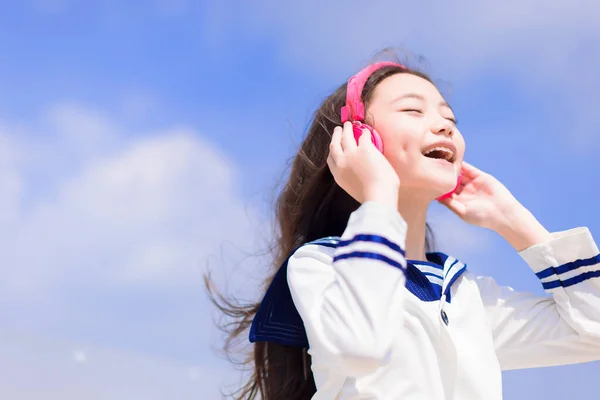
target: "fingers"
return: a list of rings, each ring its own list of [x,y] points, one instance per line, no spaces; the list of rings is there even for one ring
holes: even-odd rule
[[[346,122],[343,127],[339,126],[335,127],[331,137],[330,150],[327,160],[327,164],[329,165],[330,169],[342,167],[344,163],[345,153],[350,150],[357,148],[359,146],[365,146],[372,142],[372,133],[367,129],[363,129],[362,134],[357,142],[354,133],[354,129],[351,122]]]
[[[344,123],[341,136],[342,136],[341,141],[341,146],[344,151],[347,151],[357,147],[356,139],[354,137],[353,127],[351,122]]]
[[[462,163],[461,169],[461,173],[464,177],[471,178],[471,179],[476,177],[477,176],[482,174],[483,172],[472,165],[464,161]]]
[[[334,168],[336,168],[343,154],[343,151],[341,143],[342,137],[342,127],[338,126],[333,131],[329,148],[330,149],[329,154],[327,158],[327,163],[330,169],[333,173]]]
[[[342,143],[342,129],[340,126],[336,126],[332,134],[330,145],[330,154],[331,154],[335,157],[342,153],[343,152]]]
[[[334,171],[335,171],[337,167],[332,155],[330,153],[326,161],[329,168],[333,176],[335,177],[335,175]]]
[[[455,192],[456,194],[460,194],[465,187],[473,180],[472,178],[463,174],[464,175],[461,175],[460,179],[456,188],[455,187]]]
[[[362,132],[362,134],[359,139],[359,146],[364,146],[372,142],[372,135],[371,131],[367,129],[363,129]]]

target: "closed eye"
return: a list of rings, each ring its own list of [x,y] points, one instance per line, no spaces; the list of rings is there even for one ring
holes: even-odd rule
[[[416,113],[420,115],[422,115],[424,114],[423,110],[417,109],[402,109],[401,112]],[[447,117],[446,119],[450,121],[455,125],[457,125],[458,122],[456,118],[454,117]]]
[[[405,112],[411,112],[421,114],[423,114],[423,111],[418,109],[404,109],[400,111]]]

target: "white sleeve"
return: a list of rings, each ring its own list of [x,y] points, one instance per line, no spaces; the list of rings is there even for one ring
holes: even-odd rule
[[[374,370],[387,362],[393,340],[397,339],[398,331],[403,325],[403,301],[405,297],[405,279],[406,262],[404,252],[406,232],[406,223],[395,209],[377,202],[365,202],[352,214],[338,246],[329,254],[317,245],[305,245],[293,254],[288,263],[288,282],[294,303],[304,323],[312,355],[338,367],[343,375],[354,376]]]
[[[597,247],[587,227],[554,233],[550,241],[533,246],[519,253],[536,274],[549,296],[538,296],[528,293],[516,292],[512,288],[499,286],[490,278],[477,278],[478,286],[488,313],[498,357],[503,370],[562,365],[600,360],[600,260]]]

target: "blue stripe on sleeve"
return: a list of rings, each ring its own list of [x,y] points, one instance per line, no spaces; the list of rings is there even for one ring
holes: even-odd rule
[[[347,246],[355,242],[360,242],[358,241],[367,242],[378,243],[386,246],[395,251],[399,253],[404,257],[405,256],[405,252],[400,246],[393,242],[381,236],[368,234],[357,234],[351,239],[343,241],[340,241],[338,246],[341,247]]]
[[[550,267],[536,274],[539,279],[543,279],[553,275],[554,274],[561,274],[578,269],[578,268],[593,265],[600,263],[600,254],[593,257],[585,259],[581,259],[571,262],[562,265],[557,267]]]
[[[559,280],[555,280],[550,282],[543,283],[543,288],[547,290],[553,289],[561,286],[565,288],[572,286],[592,278],[600,277],[600,270],[593,271],[589,271],[563,281]]]
[[[578,268],[592,265],[600,263],[600,254],[593,257],[586,259],[582,259],[578,260],[562,265],[558,267],[554,268],[557,274],[562,274],[574,270]]]
[[[537,273],[536,272],[536,276],[540,279],[543,279],[551,276],[556,274],[554,267],[550,267]]]
[[[335,262],[340,260],[344,260],[353,258],[372,259],[381,261],[387,263],[387,264],[400,269],[405,272],[406,268],[396,261],[389,258],[381,254],[370,252],[358,251],[354,251],[356,252],[352,252],[336,256],[333,260]]]

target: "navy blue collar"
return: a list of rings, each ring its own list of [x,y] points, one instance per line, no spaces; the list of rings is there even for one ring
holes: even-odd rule
[[[250,342],[273,342],[285,345],[299,347],[309,347],[303,322],[294,304],[287,281],[287,272],[288,258],[279,269],[267,290],[250,328],[249,338]],[[466,269],[466,265],[454,258],[439,252],[426,253],[427,261],[407,260],[406,286],[409,291],[423,301],[439,301],[445,294],[445,301],[451,302],[450,290],[452,285]],[[309,243],[335,248],[340,239],[336,237],[328,237]]]
[[[453,284],[466,269],[466,265],[455,258],[440,252],[431,252],[426,254],[427,261],[413,260],[407,260],[407,289],[412,293],[424,301],[439,301],[445,294],[445,301],[451,302],[451,294],[450,290]],[[422,278],[418,280],[417,275],[423,275],[429,282],[430,289],[428,294],[415,290],[414,285],[414,281],[422,281]],[[420,274],[413,270],[417,268]]]

